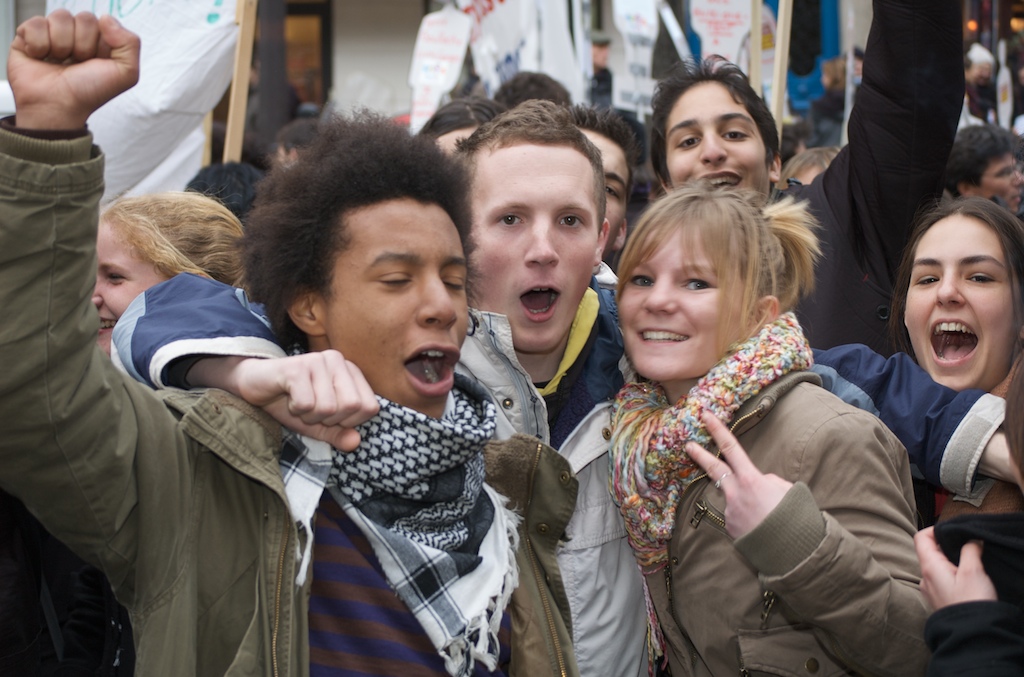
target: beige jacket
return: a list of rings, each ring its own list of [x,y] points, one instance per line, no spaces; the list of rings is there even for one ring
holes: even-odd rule
[[[833,675],[856,674],[907,676],[924,674],[928,653],[922,636],[927,610],[918,589],[919,571],[912,540],[915,529],[913,499],[907,455],[900,443],[875,417],[847,405],[817,386],[817,377],[807,372],[788,375],[745,404],[734,419],[734,432],[759,469],[797,483],[762,524],[736,542],[724,530],[725,497],[705,476],[689,485],[681,499],[667,567],[646,576],[668,647],[668,656],[674,676],[743,675]]]

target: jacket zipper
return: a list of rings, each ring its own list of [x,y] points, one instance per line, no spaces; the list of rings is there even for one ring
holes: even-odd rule
[[[697,528],[702,520],[706,517],[720,527],[724,529],[726,525],[726,521],[711,509],[702,497],[697,503],[694,515],[690,520],[690,524],[693,528]]]
[[[773,608],[776,598],[774,593],[766,590],[763,594],[763,598],[764,602],[761,617],[762,624],[760,629],[766,629],[768,618]],[[742,654],[738,657],[739,667],[739,673],[740,677],[749,677],[750,673],[746,668]]]
[[[761,628],[766,630],[769,618],[773,610],[774,605],[776,601],[776,597],[775,593],[769,590],[765,590],[763,594],[763,606],[761,616]]]
[[[669,606],[672,618],[681,632],[685,635],[685,632],[676,611],[674,603],[672,584],[672,576],[671,569],[672,563],[670,557],[670,562],[664,567],[666,590]],[[679,498],[681,503],[688,491],[700,480],[707,477],[707,472],[702,472],[692,480],[683,490]],[[694,646],[691,658],[692,665],[696,663],[696,649]],[[687,643],[692,645],[691,640]]]
[[[280,673],[278,661],[278,640],[280,623],[281,603],[281,599],[283,584],[283,574],[288,541],[288,530],[286,527],[283,531],[283,539],[279,562],[276,585],[275,606],[275,612],[272,636],[272,668],[274,677],[278,677]]]
[[[765,406],[763,402],[753,410],[735,421],[729,426],[730,432],[734,432],[740,425],[750,418],[761,413]]]
[[[707,517],[714,522],[720,527],[724,529],[726,525],[725,520],[711,509],[703,498],[696,503],[696,512],[689,522],[694,528],[698,527],[703,518]],[[758,414],[763,408],[763,404],[734,422],[729,427],[732,433],[738,426],[753,416]],[[684,488],[679,500],[681,501],[691,486],[695,485],[698,481],[707,477],[707,472],[702,472]]]
[[[697,512],[691,520],[691,525],[697,527],[703,517],[707,516],[724,528],[726,521],[710,510],[702,498],[697,505]],[[671,563],[664,568],[667,595],[672,617],[681,632],[683,627],[677,615],[673,599],[671,569]],[[750,418],[760,413],[764,407],[763,403],[757,406],[754,410],[736,420],[729,426],[730,432],[734,432],[738,426]],[[707,472],[700,472],[683,490],[678,500],[682,502],[690,488],[703,479],[707,478]],[[762,620],[766,620],[767,616],[771,609],[770,604],[762,616]],[[741,659],[740,663],[741,675],[747,674]],[[695,664],[696,658],[696,649],[694,646],[692,660]],[[774,594],[772,594],[772,602],[774,602]]]
[[[485,330],[489,334],[488,342],[493,352],[497,355],[504,365],[519,398],[523,432],[530,430],[535,437],[542,438],[541,419],[537,414],[537,403],[536,399],[539,394],[534,389],[524,386],[524,382],[529,383],[528,376],[524,377],[524,372],[517,368],[512,361],[501,348],[496,336],[488,325]],[[526,426],[528,416],[530,425]],[[529,415],[526,409],[529,405]]]
[[[525,539],[526,546],[534,576],[537,582],[543,608],[549,631],[555,651],[555,656],[558,664],[559,674],[563,677],[567,675],[563,653],[557,634],[550,603],[546,589],[546,582],[541,575],[540,568],[528,532]],[[543,446],[538,442],[533,469],[531,475],[531,487],[533,478],[535,477]]]

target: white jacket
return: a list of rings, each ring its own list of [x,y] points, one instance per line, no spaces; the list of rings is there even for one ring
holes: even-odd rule
[[[581,675],[622,676],[647,675],[645,608],[641,574],[627,542],[623,522],[609,492],[609,449],[611,400],[597,404],[568,436],[558,451],[569,462],[579,481],[577,503],[557,559],[570,605],[575,654]],[[465,342],[457,370],[478,380],[492,393],[498,406],[497,438],[505,439],[517,432],[532,435],[548,444],[549,438],[546,403],[519,362],[513,348],[510,324],[504,315],[471,310],[479,324]]]

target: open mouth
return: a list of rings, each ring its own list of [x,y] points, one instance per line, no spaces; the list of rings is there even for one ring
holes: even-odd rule
[[[728,173],[730,174],[718,174],[706,177],[705,180],[711,185],[716,188],[729,187],[734,187],[740,184],[740,177],[734,174]]]
[[[406,369],[415,379],[425,384],[432,385],[440,383],[452,377],[453,368],[457,358],[441,350],[431,349],[420,353],[405,362]]]
[[[665,331],[644,331],[640,334],[645,341],[656,341],[679,342],[686,341],[690,337]]]
[[[521,302],[528,312],[532,314],[541,314],[549,310],[554,304],[560,293],[550,288],[535,288],[521,295]]]
[[[978,339],[975,333],[968,327],[962,323],[956,322],[940,322],[934,326],[931,338],[932,347],[937,359],[944,361],[958,361],[968,356],[977,348]]]

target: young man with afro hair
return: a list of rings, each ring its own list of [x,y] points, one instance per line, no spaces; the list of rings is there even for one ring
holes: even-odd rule
[[[415,139],[373,115],[335,121],[297,167],[270,175],[252,216],[244,247],[247,276],[283,342],[300,354],[278,360],[201,360],[189,374],[200,380],[219,376],[290,424],[286,427],[224,391],[155,393],[120,374],[95,345],[98,318],[90,301],[103,161],[84,124],[91,112],[135,83],[140,41],[111,18],[58,11],[20,26],[9,61],[10,83],[18,98],[17,117],[0,122],[0,198],[5,216],[0,233],[0,297],[12,318],[0,331],[12,361],[0,393],[0,406],[11,420],[0,448],[0,487],[22,500],[49,530],[103,570],[133,618],[140,675],[505,675],[510,668],[509,617],[522,628],[532,607],[508,603],[517,582],[517,519],[485,479],[484,449],[495,428],[495,404],[478,385],[453,371],[468,327],[466,241],[470,224],[464,171],[426,139]],[[519,652],[521,674],[543,674],[550,659],[543,651]],[[228,288],[236,308],[213,319],[230,324],[233,312],[249,316],[248,301]],[[198,286],[186,303],[199,315],[211,307]],[[524,646],[544,647],[544,637],[524,633]],[[513,457],[537,446],[535,440],[523,440]],[[132,322],[145,333],[144,313]],[[305,434],[329,438],[336,449]]]

